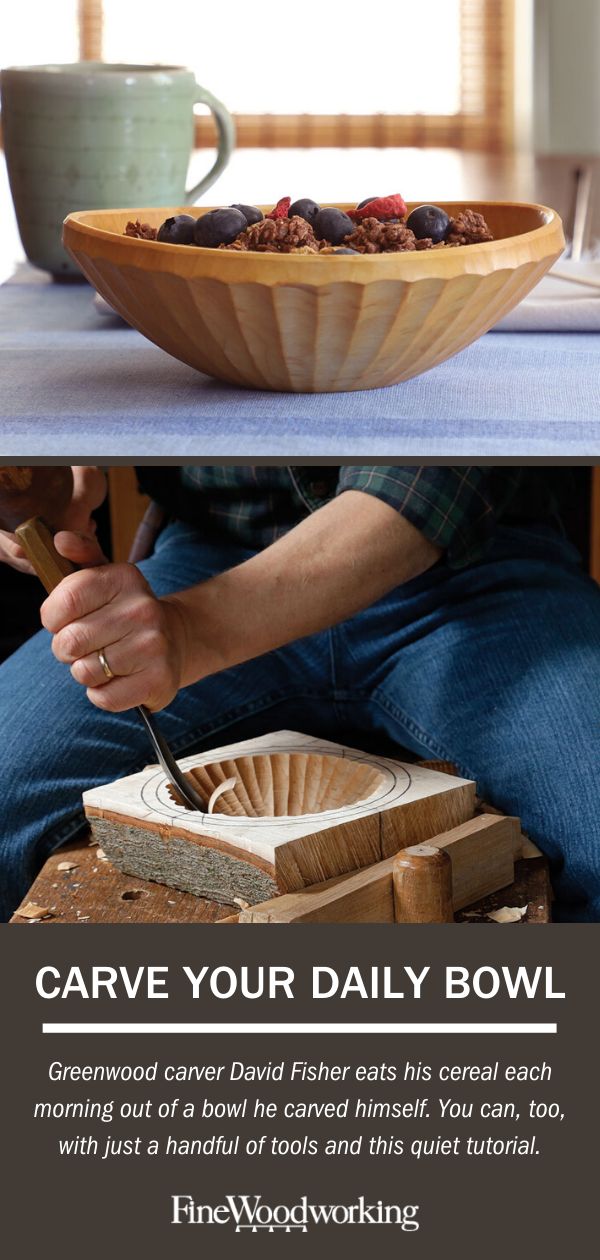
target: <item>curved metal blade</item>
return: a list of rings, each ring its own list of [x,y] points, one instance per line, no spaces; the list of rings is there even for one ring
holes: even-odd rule
[[[206,804],[180,769],[167,742],[155,722],[153,716],[145,706],[138,706],[138,712],[144,724],[162,769],[190,808],[203,813],[207,812]]]

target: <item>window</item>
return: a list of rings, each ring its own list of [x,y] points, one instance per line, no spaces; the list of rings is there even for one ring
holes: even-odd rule
[[[4,5],[0,22],[0,53],[2,66],[74,61],[79,57],[78,25],[78,0],[56,0],[50,5],[47,0],[28,0],[27,6]]]
[[[190,65],[201,83],[225,101],[236,117],[239,146],[433,145],[499,150],[510,145],[512,137],[514,0],[428,0],[424,7],[395,0],[378,0],[374,5],[326,1],[305,7],[282,0],[254,5],[246,0],[231,0],[224,6],[181,0],[170,10],[163,0],[148,0],[140,7],[115,0],[63,0],[31,0],[21,20],[14,12],[9,22],[23,31],[2,44],[11,61],[72,59],[78,9],[80,55],[88,59]],[[213,122],[201,113],[197,120],[197,144],[214,143]]]
[[[177,2],[176,14],[185,13],[185,42],[177,20],[164,24],[159,17],[165,10],[164,0],[145,0],[141,12],[129,10],[122,0],[104,0],[103,56],[110,61],[129,60],[179,62],[184,54],[200,81],[221,97],[232,111],[240,115],[360,114],[455,113],[460,105],[460,0],[427,0],[427,9],[440,37],[432,40],[427,30],[422,31],[417,55],[408,47],[404,0],[376,0],[373,10],[379,16],[371,29],[368,24],[369,4],[340,4],[340,0],[307,5],[283,0],[227,0],[228,29],[223,26],[223,7],[218,4]],[[340,13],[349,17],[340,23]]]

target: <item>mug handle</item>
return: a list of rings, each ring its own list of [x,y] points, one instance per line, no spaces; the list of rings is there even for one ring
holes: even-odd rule
[[[235,143],[235,126],[232,116],[224,105],[206,89],[196,84],[194,103],[202,103],[208,106],[215,119],[218,132],[218,152],[216,160],[210,171],[195,185],[191,188],[186,190],[186,202],[193,202],[207,189],[215,182],[221,172],[229,162]]]

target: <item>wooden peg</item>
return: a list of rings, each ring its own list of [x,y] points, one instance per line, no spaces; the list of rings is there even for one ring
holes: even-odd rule
[[[16,528],[15,533],[37,575],[49,594],[56,587],[64,577],[76,570],[70,561],[60,555],[55,548],[51,531],[41,518],[33,517]]]
[[[441,923],[454,921],[452,890],[452,863],[448,853],[429,844],[423,843],[402,849],[392,864],[395,921],[403,923]]]

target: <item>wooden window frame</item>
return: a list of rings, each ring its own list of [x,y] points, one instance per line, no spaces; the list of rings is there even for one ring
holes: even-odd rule
[[[103,5],[102,0],[78,0],[79,50],[79,59],[87,61],[102,61],[102,54]]]
[[[461,108],[455,115],[389,115],[325,115],[235,114],[237,146],[243,147],[447,147],[496,153],[508,150],[514,145],[514,44],[515,0],[461,0]],[[80,58],[88,60],[102,60],[102,0],[79,0]],[[213,147],[217,138],[212,117],[197,116],[194,139],[197,147]]]

